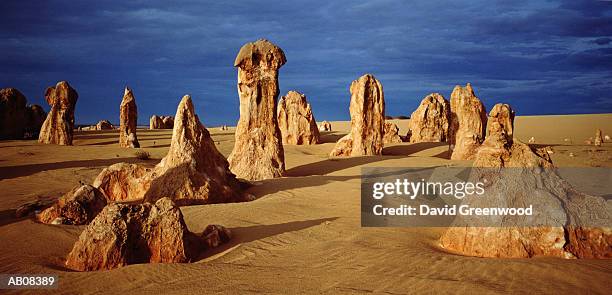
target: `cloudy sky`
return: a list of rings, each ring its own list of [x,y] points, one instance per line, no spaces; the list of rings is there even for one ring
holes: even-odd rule
[[[201,119],[206,125],[235,124],[239,115],[239,102],[236,87],[237,70],[232,66],[235,56],[244,43],[261,38],[269,39],[284,50],[288,61],[280,71],[281,95],[293,89],[306,93],[318,120],[348,120],[349,89],[350,82],[365,73],[373,73],[383,83],[388,115],[410,115],[427,93],[438,92],[448,98],[454,85],[471,82],[477,94],[489,108],[498,101],[511,104],[520,115],[612,112],[612,1],[579,0],[537,1],[530,0],[420,1],[375,0],[371,1],[213,1],[111,1],[1,0],[0,5],[0,87],[15,87],[22,91],[31,103],[38,103],[48,109],[43,97],[45,88],[65,79],[79,92],[76,117],[77,123],[94,123],[101,119],[118,122],[119,106],[125,84],[133,89],[138,103],[140,123],[147,124],[151,114],[173,114],[183,94],[191,94]]]

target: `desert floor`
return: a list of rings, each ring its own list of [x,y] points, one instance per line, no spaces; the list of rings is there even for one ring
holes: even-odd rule
[[[14,219],[14,209],[25,202],[41,198],[56,198],[81,182],[91,183],[102,168],[117,162],[138,162],[153,167],[168,151],[172,130],[139,130],[138,136],[142,147],[154,157],[146,161],[135,159],[134,150],[118,148],[118,131],[76,132],[74,146],[41,145],[34,141],[0,141],[0,273],[59,273],[59,293],[224,293],[368,293],[401,294],[420,292],[487,293],[519,292],[524,293],[609,293],[612,279],[612,260],[568,260],[553,258],[518,259],[497,259],[468,257],[447,253],[436,243],[445,228],[360,228],[360,166],[392,167],[416,167],[446,165],[470,165],[470,161],[449,161],[446,145],[437,143],[397,144],[386,147],[383,156],[362,157],[332,160],[327,157],[335,142],[349,130],[349,122],[331,122],[335,131],[322,134],[323,144],[311,146],[285,146],[287,177],[257,182],[249,191],[259,198],[252,202],[181,207],[190,231],[201,232],[209,223],[221,224],[231,228],[235,236],[230,243],[203,255],[200,260],[189,264],[151,264],[133,265],[114,270],[84,273],[69,271],[63,267],[64,259],[85,226],[58,226],[39,224],[28,218]],[[553,145],[552,159],[557,166],[576,167],[593,166],[612,167],[612,143],[596,148],[585,145],[584,140],[594,136],[595,128],[601,128],[605,134],[612,134],[612,114],[591,115],[516,117],[515,136],[525,142],[533,135],[539,145]],[[219,150],[227,156],[234,145],[233,129],[226,131],[211,127],[211,132]],[[396,121],[405,135],[408,120]]]

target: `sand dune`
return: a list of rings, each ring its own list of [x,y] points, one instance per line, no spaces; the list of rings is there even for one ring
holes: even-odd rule
[[[440,249],[437,241],[444,228],[360,228],[360,168],[366,166],[389,167],[423,167],[439,165],[470,165],[469,161],[448,161],[447,146],[439,143],[397,144],[384,147],[383,156],[331,159],[327,156],[337,140],[349,130],[349,122],[332,122],[333,132],[322,132],[322,144],[311,146],[285,146],[287,177],[256,182],[249,191],[258,198],[253,202],[181,207],[190,231],[201,232],[211,222],[230,227],[235,237],[230,243],[202,255],[201,259],[191,264],[152,264],[132,265],[110,271],[83,273],[68,271],[63,266],[64,260],[84,226],[54,226],[36,223],[29,219],[15,219],[12,214],[17,206],[37,198],[56,198],[82,181],[90,184],[102,168],[117,162],[133,162],[153,166],[167,153],[172,130],[139,130],[138,138],[142,147],[154,158],[146,161],[135,159],[134,150],[118,148],[118,131],[88,131],[75,133],[74,146],[41,145],[33,141],[0,141],[0,253],[0,273],[59,273],[59,293],[210,293],[371,293],[404,294],[417,292],[490,293],[518,292],[523,293],[609,293],[609,283],[612,278],[612,265],[609,260],[567,260],[552,258],[522,259],[487,259],[453,255]],[[559,166],[572,167],[597,166],[612,167],[612,143],[596,148],[585,145],[583,141],[594,135],[595,128],[601,128],[605,134],[612,134],[612,114],[592,115],[516,117],[515,137],[526,142],[532,135],[540,145],[553,145],[552,161]],[[227,157],[234,145],[233,128],[224,131],[211,127],[211,132],[219,150]],[[409,120],[394,120],[403,135]]]

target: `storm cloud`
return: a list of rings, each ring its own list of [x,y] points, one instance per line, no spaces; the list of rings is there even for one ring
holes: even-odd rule
[[[385,0],[363,1],[233,1],[228,4],[198,1],[96,1],[0,1],[3,15],[0,19],[0,65],[0,87],[17,87],[33,102],[47,107],[43,97],[44,89],[60,80],[68,80],[80,94],[76,116],[78,123],[91,123],[105,118],[117,123],[123,88],[127,84],[133,89],[139,105],[139,122],[146,123],[150,114],[173,114],[182,94],[191,94],[201,119],[208,125],[235,124],[239,115],[234,56],[244,43],[264,37],[279,45],[285,52],[288,62],[280,71],[281,95],[293,89],[307,94],[318,120],[348,120],[349,84],[365,72],[372,73],[384,84],[388,115],[409,115],[425,95],[438,91],[448,98],[454,85],[470,82],[488,107],[498,102],[505,102],[514,106],[519,115],[612,112],[612,2],[608,1],[453,1],[399,1]]]

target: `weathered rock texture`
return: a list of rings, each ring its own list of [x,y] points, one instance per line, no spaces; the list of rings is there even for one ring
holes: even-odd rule
[[[283,176],[285,169],[284,153],[281,132],[278,126],[276,105],[279,92],[278,77],[278,69],[285,64],[286,60],[284,53],[280,48],[266,40],[260,40],[245,44],[240,50],[233,65],[238,68],[238,82],[237,86],[240,99],[240,118],[236,127],[234,148],[228,159],[231,169],[238,177],[250,180],[260,180]]]
[[[120,107],[120,132],[119,145],[122,147],[127,147],[136,148],[140,147],[136,134],[137,124],[137,107],[136,103],[135,98],[131,89],[127,87],[125,89],[123,98]]]
[[[125,201],[142,200],[144,195],[151,185],[150,175],[152,170],[136,164],[118,163],[105,168],[96,178],[93,183],[93,186],[101,190],[109,201]]]
[[[304,145],[318,144],[320,135],[310,105],[307,101],[305,95],[295,91],[289,91],[286,96],[281,97],[279,101],[277,115],[278,122],[282,137],[283,144]]]
[[[410,141],[414,143],[425,142],[445,142],[448,138],[450,115],[450,104],[440,93],[432,93],[424,98],[418,108],[414,111],[410,117],[409,126],[411,133]]]
[[[88,185],[84,185],[76,187],[61,197],[50,207],[41,212],[37,215],[37,219],[43,223],[52,223],[57,219],[61,219],[62,223],[79,225],[86,224],[93,220],[98,213],[106,206],[107,201],[104,195],[95,187]]]
[[[469,82],[466,87],[456,86],[451,95],[450,105],[451,107],[451,117],[449,131],[449,135],[450,143],[453,148],[451,159],[456,160],[472,160],[480,145],[484,141],[487,121],[487,116],[484,105],[475,95],[472,87]]]
[[[331,123],[327,121],[323,121],[320,125],[319,130],[322,131],[332,131],[332,127]]]
[[[168,198],[164,198],[157,201],[154,205],[148,203],[136,205],[118,204],[112,204],[106,207],[102,211],[81,234],[67,258],[66,265],[70,269],[82,271],[108,270],[131,264],[146,263],[184,263],[193,261],[198,258],[200,252],[215,244],[210,242],[210,237],[201,237],[189,231],[185,223],[180,209]],[[220,226],[216,226],[218,232],[228,233],[228,231]]]
[[[491,111],[488,122],[488,135],[475,157],[474,167],[524,167],[520,168],[494,170],[477,168],[472,171],[472,181],[482,181],[487,178],[486,194],[474,199],[467,205],[475,207],[521,207],[531,203],[534,207],[534,211],[548,210],[532,217],[530,225],[538,222],[548,225],[536,227],[516,226],[518,219],[510,218],[497,219],[497,227],[472,226],[452,227],[442,236],[440,242],[444,248],[472,256],[489,257],[519,257],[552,256],[568,258],[612,258],[612,232],[611,228],[584,227],[580,224],[601,224],[601,220],[609,220],[610,205],[602,198],[588,195],[578,192],[552,169],[552,163],[538,155],[525,144],[513,139],[511,135],[514,113],[508,105],[498,104]]]
[[[171,144],[167,155],[151,170],[138,165],[122,163],[115,164],[103,170],[94,181],[94,186],[99,188],[106,195],[109,200],[143,200],[153,202],[162,197],[168,197],[174,200],[177,204],[184,205],[243,201],[245,196],[236,177],[230,172],[228,163],[224,156],[217,150],[209,133],[199,120],[195,112],[190,96],[186,95],[178,106]]]
[[[72,145],[74,124],[74,114],[75,108],[78,98],[78,93],[65,81],[61,81],[54,87],[48,87],[45,93],[45,99],[51,108],[41,128],[38,141],[41,143],[65,145]]]
[[[399,134],[399,127],[395,124],[391,122],[385,122],[384,126],[384,130],[383,143],[385,144],[396,143],[400,143],[402,142],[402,138]]]
[[[172,129],[174,125],[174,118],[170,116],[161,116],[153,115],[150,119],[150,129]]]
[[[601,129],[597,129],[595,134],[594,145],[597,146],[601,146],[603,142],[603,137]]]
[[[351,97],[350,105],[351,125],[351,132],[339,140],[329,156],[349,156],[378,155],[382,155],[385,115],[385,105],[382,84],[371,74],[362,75],[358,80],[353,81],[350,87]]]
[[[14,88],[6,88],[0,90],[0,139],[26,139],[37,136],[45,119],[46,114],[40,105],[27,105],[27,100],[23,94]]]

